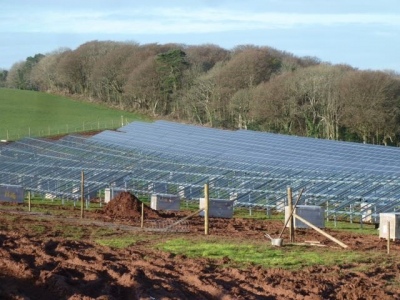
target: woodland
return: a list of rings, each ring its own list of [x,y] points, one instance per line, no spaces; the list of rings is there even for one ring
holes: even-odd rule
[[[360,70],[348,65],[334,65],[314,57],[298,57],[290,53],[265,46],[243,45],[228,50],[212,44],[196,45],[168,44],[139,44],[134,42],[90,41],[73,50],[62,48],[47,54],[37,54],[15,64],[8,70],[0,70],[0,87],[39,91],[67,96],[86,101],[101,103],[114,108],[142,113],[152,117],[219,128],[236,129],[247,129],[327,139],[396,146],[400,146],[400,74],[389,70]]]

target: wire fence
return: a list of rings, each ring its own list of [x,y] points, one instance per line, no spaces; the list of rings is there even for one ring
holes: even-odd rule
[[[45,127],[28,127],[24,128],[4,129],[0,130],[0,140],[5,141],[12,141],[21,139],[27,137],[46,137],[62,135],[66,135],[76,133],[88,132],[93,131],[99,131],[109,129],[115,129],[123,126],[127,124],[132,121],[122,117],[118,119],[105,120],[101,121],[84,121],[81,123],[61,124],[55,125],[49,125]]]
[[[186,232],[186,233],[191,231],[191,225],[189,221],[188,220],[184,220],[181,222],[177,222],[176,220],[164,219],[159,219],[157,220],[152,220],[145,222],[145,228],[147,231],[166,232]]]

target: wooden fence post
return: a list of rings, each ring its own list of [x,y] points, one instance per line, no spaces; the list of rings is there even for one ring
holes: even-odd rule
[[[295,240],[294,220],[293,215],[293,208],[292,195],[292,191],[291,187],[288,187],[287,191],[288,197],[289,220],[289,230],[290,242],[294,242]]]
[[[144,204],[142,201],[141,206],[141,228],[145,227],[144,226]]]
[[[205,229],[205,235],[208,235],[209,233],[209,186],[207,182],[204,186],[205,205],[204,208],[204,219],[205,225],[204,223]]]
[[[28,211],[31,212],[31,191],[28,191]]]
[[[390,221],[388,221],[387,224],[388,233],[387,236],[387,254],[390,254]]]
[[[81,176],[81,218],[84,218],[84,172],[82,169]]]

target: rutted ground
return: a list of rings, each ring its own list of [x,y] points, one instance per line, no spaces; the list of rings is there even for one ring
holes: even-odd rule
[[[365,252],[366,256],[371,252],[382,254],[377,261],[366,261],[361,265],[349,264],[329,267],[313,266],[294,271],[250,265],[244,268],[233,267],[228,258],[216,259],[194,259],[157,250],[154,245],[165,240],[178,237],[204,238],[203,220],[199,217],[190,218],[190,232],[166,233],[141,231],[136,227],[141,223],[137,216],[118,218],[117,209],[108,208],[101,212],[87,214],[84,221],[77,218],[55,218],[48,215],[37,215],[19,212],[0,212],[0,299],[7,299],[400,299],[400,277],[399,244],[392,243],[390,256],[386,254],[386,241],[382,241],[376,236],[359,235],[325,229],[330,233],[345,243],[352,249]],[[211,219],[210,236],[233,239],[239,242],[256,240],[270,242],[262,236],[266,232],[276,237],[282,229],[282,221],[261,221],[246,219]],[[137,237],[139,241],[123,250],[99,245],[89,233],[102,228],[109,228],[113,236],[130,234]],[[328,239],[311,230],[296,231],[296,241],[316,240],[326,247],[305,247],[305,251],[343,251]],[[61,231],[72,224],[81,235],[79,241],[66,237]],[[154,214],[153,217],[161,219],[172,216]],[[185,213],[177,213],[173,219],[179,219]],[[137,208],[134,204],[131,208],[133,215]],[[286,231],[283,237],[287,239]]]

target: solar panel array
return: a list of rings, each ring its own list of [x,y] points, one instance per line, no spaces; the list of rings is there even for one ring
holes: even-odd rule
[[[33,138],[28,138],[0,147],[0,184],[21,185],[27,190],[69,199],[79,199],[81,171],[85,171],[85,192],[88,197],[93,197],[101,190],[108,188],[131,191],[144,194],[161,193],[176,194],[188,199],[197,199],[203,196],[204,183],[209,183],[211,198],[235,200],[236,205],[282,209],[286,199],[287,187],[292,187],[295,196],[303,189],[302,203],[325,206],[328,214],[338,216],[376,216],[381,212],[396,211],[400,203],[400,181],[398,175],[400,169],[399,148],[300,137],[244,130],[230,131],[164,121],[150,122],[133,122],[115,131],[105,131],[89,138],[71,135],[56,141]]]

